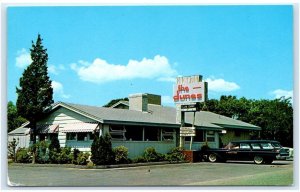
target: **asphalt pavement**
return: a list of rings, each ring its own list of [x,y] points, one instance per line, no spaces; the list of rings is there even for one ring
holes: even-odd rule
[[[74,168],[59,166],[50,167],[22,165],[8,165],[8,185],[13,187],[20,186],[65,186],[69,187],[78,186],[83,186],[104,187],[111,186],[115,187],[124,186],[211,186],[251,185],[256,186],[291,186],[293,183],[293,161],[275,161],[270,165],[257,165],[252,162],[236,162],[230,161],[226,163],[211,163],[207,162],[174,164],[158,165],[154,165],[135,167],[111,168],[107,169],[96,169]]]

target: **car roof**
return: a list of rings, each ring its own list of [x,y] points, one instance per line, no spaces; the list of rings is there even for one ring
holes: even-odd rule
[[[273,140],[240,140],[236,141],[232,141],[231,143],[280,143],[280,142]]]

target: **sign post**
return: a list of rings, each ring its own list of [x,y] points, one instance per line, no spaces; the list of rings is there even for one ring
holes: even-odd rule
[[[197,111],[200,111],[200,102],[205,102],[207,99],[207,89],[208,85],[207,82],[202,82],[202,76],[198,75],[194,75],[196,76],[177,77],[177,82],[174,86],[173,93],[173,99],[176,105],[178,105],[177,110],[178,117],[180,117],[180,122],[179,119],[176,121],[181,123],[180,134],[180,140],[179,147],[184,150],[184,145],[185,137],[191,137],[190,142],[190,151],[192,148],[193,138],[195,135],[195,129],[194,125],[195,121],[195,115]],[[185,112],[193,112],[193,120],[192,127],[185,127]]]

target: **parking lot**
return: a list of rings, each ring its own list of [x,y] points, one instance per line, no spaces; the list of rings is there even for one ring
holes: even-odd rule
[[[240,186],[244,185],[259,186],[288,186],[293,184],[293,161],[276,161],[270,165],[257,165],[252,162],[234,162],[230,161],[226,163],[211,163],[207,162],[175,164],[157,165],[153,165],[136,167],[101,169],[91,169],[69,168],[62,166],[46,167],[23,165],[9,165],[8,170],[9,184],[13,186],[92,186],[96,187],[113,186],[199,186],[230,186],[235,185]]]

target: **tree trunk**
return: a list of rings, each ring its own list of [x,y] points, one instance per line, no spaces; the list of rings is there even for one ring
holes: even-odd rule
[[[32,164],[35,164],[36,160],[36,134],[37,136],[36,131],[37,133],[36,126],[36,122],[32,122],[32,126],[31,124],[32,128],[33,132],[32,131],[33,137],[33,141],[32,139],[33,143],[33,147],[32,156],[33,154],[32,160]]]

